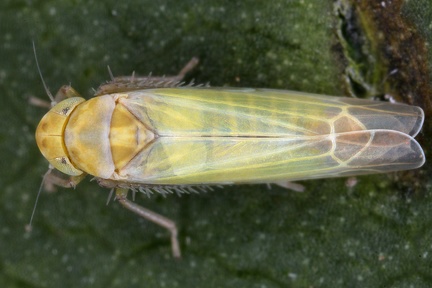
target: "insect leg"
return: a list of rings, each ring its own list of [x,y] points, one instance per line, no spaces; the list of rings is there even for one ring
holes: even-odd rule
[[[58,91],[55,96],[55,101],[58,102],[67,98],[76,97],[82,97],[78,92],[69,85],[63,85]]]
[[[128,189],[120,188],[116,188],[116,198],[124,207],[133,212],[137,214],[145,219],[165,228],[171,233],[171,243],[173,256],[180,259],[181,254],[179,245],[177,235],[178,234],[176,224],[171,220],[159,214],[134,203],[128,200],[127,197]]]
[[[67,98],[74,97],[81,97],[81,95],[69,85],[63,85],[59,90],[54,98],[54,102],[53,103],[57,103]],[[31,105],[44,108],[49,109],[53,106],[51,102],[43,100],[37,97],[31,96],[30,96],[28,101]]]
[[[39,98],[34,96],[30,96],[28,100],[29,104],[33,105],[34,106],[44,108],[46,109],[50,109],[52,107],[50,102],[45,100],[43,100]]]
[[[297,183],[289,181],[275,181],[268,184],[275,184],[279,186],[287,189],[290,190],[297,192],[304,192],[305,188],[302,184]]]
[[[193,57],[180,71],[177,75],[173,76],[146,76],[144,77],[132,75],[133,76],[126,76],[114,77],[112,83],[116,81],[122,82],[125,81],[133,82],[152,81],[158,82],[160,81],[167,82],[169,81],[174,82],[178,82],[182,80],[186,75],[186,74],[192,70],[198,65],[199,61],[199,59],[195,57]]]
[[[49,186],[49,184],[53,184],[57,186],[68,188],[74,188],[85,178],[87,174],[85,173],[82,174],[77,176],[69,176],[66,178],[62,178],[62,177],[51,172],[52,173],[47,174],[45,180],[45,181]]]
[[[133,74],[132,76],[128,76],[112,77],[111,81],[101,85],[95,93],[95,96],[98,96],[106,94],[117,93],[125,92],[134,90],[167,87],[176,87],[182,84],[180,81],[184,78],[186,74],[192,70],[197,66],[199,62],[198,58],[194,57],[184,66],[176,76],[156,77],[151,75],[144,77],[138,77]]]
[[[186,74],[192,70],[198,65],[199,61],[200,60],[196,57],[193,57],[181,70],[177,76],[173,76],[178,78],[178,81],[182,80],[185,76]]]

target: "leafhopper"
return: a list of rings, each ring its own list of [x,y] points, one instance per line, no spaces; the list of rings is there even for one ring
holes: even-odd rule
[[[93,98],[86,100],[69,86],[62,87],[56,96],[65,99],[54,105],[39,123],[36,133],[36,142],[42,154],[56,170],[70,176],[65,180],[51,176],[53,183],[72,188],[88,174],[94,176],[100,185],[115,189],[116,200],[128,209],[168,230],[171,235],[172,252],[175,257],[180,257],[180,249],[177,237],[177,229],[174,222],[127,199],[128,190],[144,192],[155,191],[163,193],[201,190],[214,185],[226,185],[246,183],[274,183],[286,181],[380,173],[418,168],[426,161],[421,147],[414,138],[419,132],[425,118],[421,108],[409,105],[312,94],[283,90],[244,88],[219,88],[180,86],[178,81],[187,69],[176,78],[163,79],[127,77],[115,78],[100,87]]]

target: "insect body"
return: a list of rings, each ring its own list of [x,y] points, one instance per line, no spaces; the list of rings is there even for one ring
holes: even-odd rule
[[[126,199],[127,189],[138,190],[163,187],[174,189],[204,185],[246,183],[269,183],[285,180],[295,180],[376,173],[418,168],[423,164],[425,159],[422,149],[413,137],[420,131],[424,118],[423,111],[418,107],[406,105],[338,97],[332,97],[289,91],[261,89],[174,87],[162,88],[149,87],[145,89],[115,89],[107,94],[99,91],[98,96],[86,101],[70,87],[63,88],[62,93],[70,97],[57,104],[42,119],[37,129],[36,136],[37,143],[42,153],[55,168],[72,177],[70,183],[75,184],[86,174],[94,175],[102,186],[116,188],[116,198],[127,208],[152,221],[167,228],[171,233],[173,252],[176,257],[180,256],[175,224],[170,220],[135,204]]]

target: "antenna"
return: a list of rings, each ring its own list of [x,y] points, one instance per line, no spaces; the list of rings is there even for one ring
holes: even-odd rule
[[[34,216],[38,202],[40,194],[41,194],[42,188],[46,180],[46,177],[51,173],[53,169],[50,164],[50,166],[47,171],[44,175],[40,186],[39,189],[35,202],[34,206],[29,223],[26,228],[27,230],[31,230],[31,227]]]
[[[48,88],[43,78],[38,61],[35,45],[34,41],[32,41],[34,54],[37,67],[39,74],[45,90],[47,94],[51,101],[51,105],[53,106],[57,103],[56,102],[54,99],[54,98]]]

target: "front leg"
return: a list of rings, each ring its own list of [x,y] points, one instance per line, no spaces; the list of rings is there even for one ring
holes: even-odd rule
[[[31,105],[48,109],[52,108],[54,105],[58,103],[67,98],[76,97],[82,97],[78,92],[69,85],[63,85],[58,91],[52,102],[46,101],[34,96],[30,96],[28,100]]]
[[[51,172],[46,175],[44,180],[45,182],[44,186],[45,185],[53,185],[62,187],[67,188],[74,188],[88,175],[85,173],[80,174],[82,175],[74,176],[69,176],[65,178],[55,174],[55,173]]]

